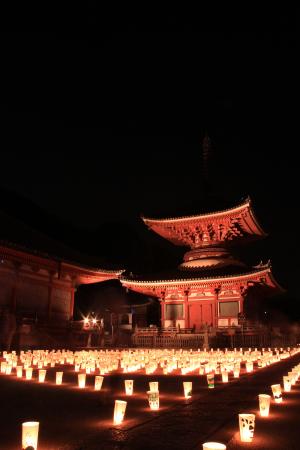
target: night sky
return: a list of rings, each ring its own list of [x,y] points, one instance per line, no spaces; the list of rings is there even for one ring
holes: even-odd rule
[[[162,16],[156,22],[151,15],[136,27],[133,19],[127,21],[125,26],[105,27],[105,21],[96,9],[91,8],[83,14],[79,28],[69,32],[21,33],[2,33],[2,72],[5,78],[0,106],[1,116],[1,186],[22,195],[59,220],[81,230],[82,235],[102,233],[112,225],[113,232],[108,235],[123,252],[131,250],[123,244],[128,232],[142,226],[139,219],[140,214],[164,216],[213,210],[219,199],[233,206],[250,194],[260,223],[270,236],[256,247],[253,263],[271,258],[276,278],[296,300],[299,267],[297,225],[299,210],[298,188],[299,176],[298,156],[299,98],[299,42],[297,34],[284,16],[276,32],[201,32],[195,21],[179,14]],[[206,132],[212,141],[207,184],[203,171],[201,142]],[[145,258],[143,243],[134,257]],[[114,262],[126,264],[126,255]],[[145,230],[142,240],[150,233]]]

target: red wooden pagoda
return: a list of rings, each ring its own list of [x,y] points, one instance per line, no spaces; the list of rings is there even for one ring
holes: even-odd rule
[[[277,284],[272,275],[270,264],[248,267],[231,254],[231,249],[235,244],[252,241],[266,235],[258,223],[253,211],[249,197],[244,203],[231,209],[210,213],[182,217],[158,219],[142,218],[145,224],[153,231],[176,245],[186,246],[190,249],[185,253],[183,261],[175,272],[141,279],[137,277],[121,278],[123,286],[140,293],[159,298],[161,305],[161,321],[162,327],[176,326],[182,328],[193,328],[199,331],[205,324],[216,328],[233,326],[238,324],[238,315],[244,311],[244,300],[251,287],[259,286],[264,295],[280,291],[281,287]]]

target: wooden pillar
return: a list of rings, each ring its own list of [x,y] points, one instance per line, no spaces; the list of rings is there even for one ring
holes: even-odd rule
[[[77,288],[73,287],[71,289],[71,296],[70,307],[69,316],[69,320],[72,320],[74,315],[74,301],[76,289]]]
[[[164,328],[165,326],[165,292],[164,290],[161,294],[160,300],[161,314],[161,328]]]
[[[218,298],[220,290],[220,288],[216,288],[214,291],[214,317],[213,324],[216,329],[218,326],[219,310],[218,312],[219,307],[218,303]]]
[[[189,328],[190,326],[189,310],[188,299],[189,291],[188,289],[184,291],[184,312],[185,324],[185,328]]]

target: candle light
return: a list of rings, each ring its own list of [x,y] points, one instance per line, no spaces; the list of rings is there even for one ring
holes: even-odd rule
[[[30,368],[30,367],[26,369],[26,380],[31,380],[32,378],[32,376],[33,368]]]
[[[192,382],[190,381],[185,381],[184,383],[183,381],[184,394],[185,398],[191,398],[192,396]]]
[[[255,419],[255,415],[253,414],[239,414],[239,420],[240,438],[242,442],[252,442],[254,433]]]
[[[61,371],[57,371],[56,374],[56,385],[61,385],[62,383],[63,376],[63,372]]]
[[[228,381],[228,373],[227,371],[223,371],[221,372],[222,376],[222,381],[223,383],[227,383]]]
[[[24,450],[28,448],[28,447],[32,447],[33,450],[37,450],[38,439],[39,427],[39,422],[26,422],[22,423],[22,449]]]
[[[269,416],[269,412],[271,396],[266,394],[259,394],[259,401],[260,415],[263,417],[267,417]]]
[[[133,380],[124,380],[125,385],[125,389],[126,395],[132,395],[133,393]]]
[[[79,388],[85,388],[86,378],[86,374],[84,373],[80,373],[82,374],[78,374],[78,384]]]
[[[117,425],[121,423],[123,421],[127,404],[127,401],[115,400],[114,413],[114,424]]]
[[[274,399],[276,403],[280,403],[282,402],[282,398],[281,385],[279,384],[275,384],[271,386],[272,391]]]
[[[226,446],[223,444],[215,442],[207,442],[202,444],[203,448],[203,450],[226,450]]]
[[[207,374],[207,378],[208,388],[214,388],[214,373],[212,372]]]
[[[291,377],[289,376],[283,376],[284,391],[286,392],[290,392],[291,390]]]
[[[103,376],[95,376],[95,389],[96,391],[100,391],[101,390],[104,378]]]
[[[39,382],[42,383],[45,381],[46,374],[46,370],[45,369],[41,369],[37,372],[39,372]]]
[[[149,387],[150,391],[158,391],[158,381],[151,381],[153,382],[149,382]]]
[[[159,391],[147,391],[149,405],[151,410],[158,410],[159,408]]]

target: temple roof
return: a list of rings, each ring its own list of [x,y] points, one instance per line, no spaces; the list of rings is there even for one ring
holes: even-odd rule
[[[123,286],[133,290],[147,295],[160,296],[163,290],[169,288],[176,288],[205,287],[217,287],[221,285],[230,285],[237,284],[246,288],[251,283],[261,284],[277,291],[284,291],[274,279],[271,270],[270,264],[256,266],[251,268],[231,266],[212,268],[194,271],[179,270],[165,273],[158,275],[153,275],[141,278],[137,277],[126,278],[124,275],[120,280]]]
[[[76,284],[82,284],[93,283],[118,278],[123,271],[118,268],[109,268],[98,258],[87,255],[73,249],[57,240],[50,237],[44,233],[35,229],[18,218],[14,217],[6,211],[0,210],[0,256],[1,260],[9,259],[17,263],[26,263],[62,274],[67,273],[76,278]]]
[[[260,226],[254,214],[252,207],[250,198],[247,198],[242,204],[225,210],[203,213],[196,215],[177,217],[159,218],[161,219],[141,217],[145,224],[153,231],[176,245],[187,246],[191,248],[198,248],[204,246],[227,244],[237,241],[250,240],[254,238],[267,236]]]

